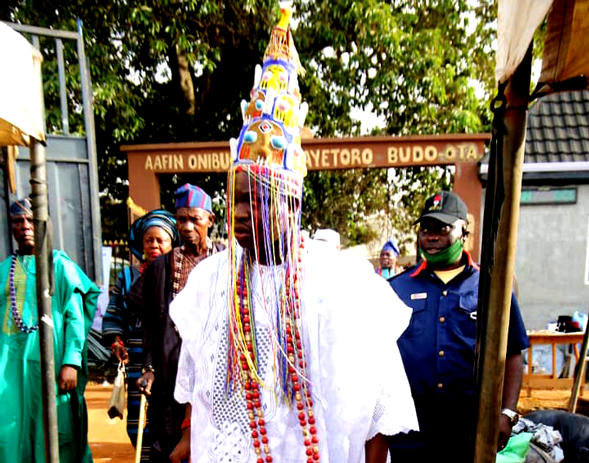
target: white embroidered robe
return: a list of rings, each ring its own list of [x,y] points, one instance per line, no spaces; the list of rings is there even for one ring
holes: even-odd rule
[[[396,341],[408,324],[412,312],[399,299],[386,281],[377,275],[367,261],[348,257],[340,252],[312,247],[303,258],[304,272],[302,292],[303,333],[309,369],[321,458],[323,462],[349,463],[364,462],[364,443],[377,434],[391,435],[418,429],[414,404]],[[185,288],[171,304],[170,312],[183,340],[175,392],[176,401],[192,404],[191,433],[191,463],[211,462],[256,463],[257,457],[252,442],[244,395],[226,396],[227,348],[227,306],[228,252],[224,251],[205,260],[192,271]],[[297,410],[275,400],[276,394],[263,389],[262,402],[273,463],[307,462]],[[258,346],[265,384],[274,384],[273,359],[276,352],[268,330],[275,301],[275,278],[282,268],[254,265],[251,284]]]

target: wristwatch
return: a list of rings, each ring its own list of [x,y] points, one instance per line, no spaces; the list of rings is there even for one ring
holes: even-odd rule
[[[516,412],[508,408],[503,408],[501,412],[501,413],[509,418],[510,423],[512,427],[516,425],[518,423],[519,419],[519,414]]]
[[[153,374],[155,370],[154,369],[152,365],[146,365],[142,367],[141,373],[144,374],[147,372],[152,372]]]

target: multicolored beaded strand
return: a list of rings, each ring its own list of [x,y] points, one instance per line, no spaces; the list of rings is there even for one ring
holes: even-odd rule
[[[14,282],[15,272],[17,260],[17,252],[13,252],[12,259],[9,276],[9,288],[13,321],[20,331],[29,334],[37,330],[39,327],[38,323],[31,327],[28,327],[24,322],[18,311],[17,305],[16,294],[16,290]]]

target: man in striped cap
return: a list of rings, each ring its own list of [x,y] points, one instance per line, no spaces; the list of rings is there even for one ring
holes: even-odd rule
[[[222,248],[219,244],[213,245],[207,234],[215,221],[211,197],[197,186],[186,184],[175,190],[176,226],[181,238],[182,244],[171,252],[156,259],[154,263],[146,270],[141,294],[131,294],[133,301],[145,315],[144,353],[143,374],[137,381],[139,389],[150,397],[149,418],[152,443],[149,462],[169,462],[173,453],[172,461],[179,461],[188,456],[188,449],[176,448],[182,434],[181,425],[185,415],[185,405],[175,402],[173,395],[181,344],[181,340],[176,326],[169,317],[169,304],[184,287],[189,274],[196,265],[204,259]]]

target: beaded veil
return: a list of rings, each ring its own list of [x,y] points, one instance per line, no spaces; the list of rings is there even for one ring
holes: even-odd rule
[[[307,113],[307,104],[302,102],[296,75],[303,72],[289,28],[291,12],[289,8],[281,8],[281,19],[273,31],[263,59],[263,67],[257,66],[250,101],[241,103],[243,124],[239,137],[230,141],[233,163],[228,176],[228,235],[229,241],[228,318],[229,324],[227,374],[227,392],[245,395],[254,446],[260,462],[272,462],[271,446],[268,442],[260,399],[260,388],[272,388],[262,378],[256,343],[256,324],[252,301],[252,271],[260,272],[259,256],[263,255],[267,266],[272,268],[273,281],[256,289],[272,297],[261,297],[262,303],[270,321],[270,334],[272,349],[271,363],[274,379],[276,399],[297,410],[304,443],[311,461],[319,461],[318,438],[316,434],[311,387],[306,370],[300,296],[302,277],[301,261],[302,243],[300,228],[303,179],[306,174],[306,158],[301,146],[300,131]],[[261,216],[262,220],[252,221],[254,249],[242,249],[235,242],[235,181],[238,173],[248,178],[251,216]]]

